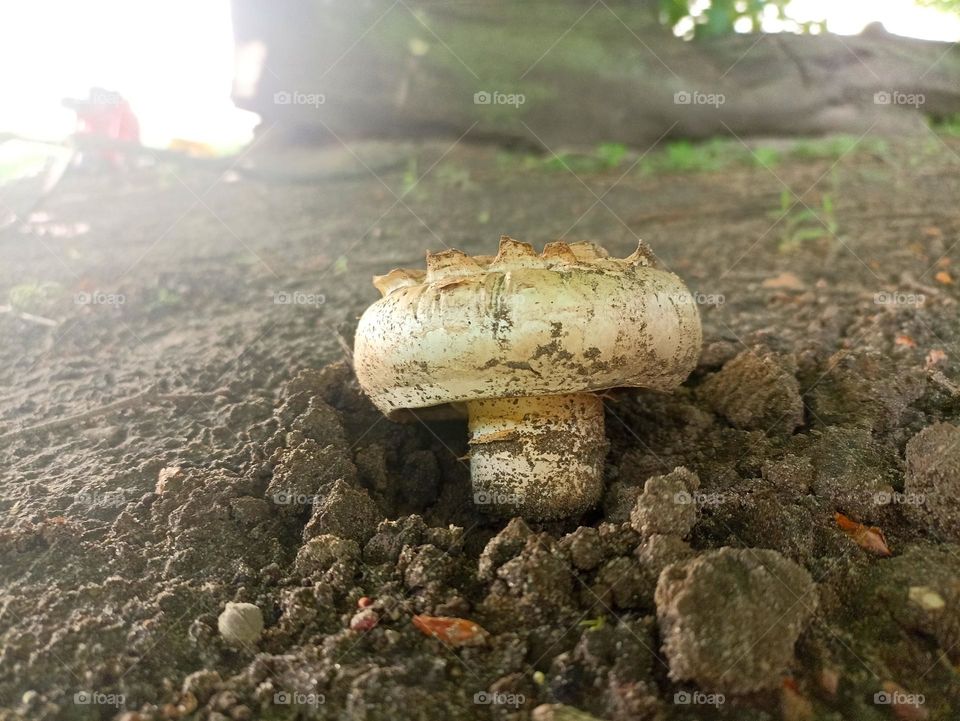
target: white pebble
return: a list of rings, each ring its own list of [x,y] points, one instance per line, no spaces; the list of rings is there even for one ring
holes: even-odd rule
[[[238,603],[228,602],[224,610],[218,617],[218,629],[221,636],[231,645],[240,646],[252,644],[258,640],[262,632],[264,625],[262,612],[256,605],[248,603]]]

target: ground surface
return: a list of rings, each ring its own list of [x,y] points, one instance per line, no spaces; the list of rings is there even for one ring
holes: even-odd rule
[[[787,153],[770,169],[739,161],[692,173],[670,165],[643,174],[626,161],[569,163],[577,172],[479,147],[438,143],[400,152],[400,165],[317,182],[286,182],[177,166],[143,169],[116,178],[70,174],[30,223],[0,238],[0,290],[17,312],[0,314],[0,719],[95,719],[142,709],[139,718],[281,719],[529,718],[539,704],[566,704],[605,719],[954,719],[960,712],[960,594],[960,449],[953,424],[960,423],[958,288],[960,142],[932,137],[926,142],[867,144],[846,152]],[[672,396],[628,390],[607,397],[608,493],[601,508],[581,518],[539,527],[488,519],[471,504],[463,424],[396,425],[380,418],[358,391],[347,361],[356,317],[376,296],[368,277],[399,265],[418,266],[426,248],[490,253],[502,232],[527,241],[595,239],[621,257],[633,251],[638,234],[699,294],[706,343],[697,372]],[[259,640],[231,647],[217,632],[217,618],[228,600],[254,603],[267,625]],[[428,637],[410,622],[414,614],[467,618],[487,630],[476,646]],[[891,558],[874,531],[839,528],[835,513],[884,530]],[[564,708],[538,709],[537,718],[563,718]],[[743,631],[709,641],[712,627]],[[658,571],[673,560],[672,575],[657,586]],[[52,328],[19,313],[57,320]],[[647,487],[647,479],[687,467]],[[874,702],[882,691],[897,703]]]

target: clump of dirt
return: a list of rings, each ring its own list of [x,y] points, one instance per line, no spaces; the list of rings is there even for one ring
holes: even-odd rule
[[[932,527],[939,535],[952,541],[960,541],[960,427],[946,423],[939,423],[927,427],[911,439],[906,447],[906,476],[904,486],[905,507],[921,525]]]
[[[668,566],[660,576],[656,593],[657,615],[672,679],[694,681],[702,687],[721,692],[740,694],[779,687],[783,673],[792,663],[794,644],[816,607],[815,587],[809,574],[801,567],[774,551],[724,548],[704,553],[690,560]]]

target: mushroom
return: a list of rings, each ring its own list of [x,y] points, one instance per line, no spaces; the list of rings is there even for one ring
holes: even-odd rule
[[[497,256],[469,256],[455,249],[427,255],[427,270],[396,269],[373,280],[383,297],[364,311],[357,330],[354,353],[356,377],[375,405],[390,418],[399,421],[416,409],[465,410],[468,420],[471,475],[475,501],[497,515],[518,514],[533,520],[555,519],[582,512],[597,503],[603,489],[603,465],[608,445],[604,430],[604,406],[598,392],[615,387],[641,387],[666,391],[678,386],[696,365],[701,343],[701,327],[694,299],[678,276],[661,268],[643,241],[633,255],[617,260],[593,242],[549,242],[539,256],[530,244],[502,236]]]

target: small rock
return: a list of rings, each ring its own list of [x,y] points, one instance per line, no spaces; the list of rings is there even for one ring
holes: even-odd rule
[[[428,530],[421,517],[417,515],[411,515],[395,520],[385,520],[380,523],[375,534],[371,537],[364,547],[363,552],[364,561],[369,564],[376,565],[387,563],[396,563],[404,546],[411,545],[421,545]]]
[[[379,615],[372,609],[366,608],[355,613],[351,619],[349,626],[351,630],[358,632],[363,632],[368,631],[375,627],[379,621]]]
[[[604,559],[604,554],[599,535],[596,528],[582,526],[560,540],[558,546],[568,551],[571,561],[576,568],[583,571],[589,571],[600,565]]]
[[[351,483],[356,482],[357,470],[346,447],[334,445],[320,446],[314,441],[307,439],[294,448],[282,451],[266,493],[267,499],[280,506],[286,506],[298,512],[304,507],[313,503],[316,496],[322,493],[328,486],[336,481]]]
[[[631,513],[631,524],[633,529],[644,536],[656,534],[670,534],[682,537],[688,535],[696,522],[697,508],[693,495],[700,486],[698,475],[683,467],[677,467],[670,474],[652,477],[644,484],[644,489]]]
[[[259,638],[264,627],[264,622],[261,610],[255,604],[228,602],[224,610],[217,619],[217,626],[220,634],[228,644],[236,646],[254,645]]]
[[[620,556],[605,563],[598,572],[592,590],[603,605],[612,605],[621,609],[630,609],[648,605],[653,593],[653,585],[634,558]]]
[[[441,584],[448,580],[455,569],[455,565],[450,555],[431,544],[424,544],[416,547],[410,546],[404,547],[398,562],[398,566],[403,572],[404,581],[408,589],[424,588],[431,584]]]
[[[947,423],[937,423],[922,430],[909,441],[906,448],[905,510],[919,523],[934,530],[937,534],[949,540],[960,541],[960,478],[960,427]]]
[[[313,440],[321,447],[332,445],[340,447],[346,447],[345,433],[339,415],[336,410],[316,396],[311,396],[309,402],[307,410],[295,419],[291,425],[291,429],[302,433],[305,438]]]
[[[197,699],[199,703],[206,703],[209,699],[222,683],[222,678],[218,672],[204,669],[193,673],[187,676],[184,680],[182,686],[182,692],[185,694],[190,693]]]
[[[360,547],[356,541],[342,538],[329,534],[322,534],[309,540],[299,549],[294,565],[296,572],[305,576],[318,572],[324,572],[337,562],[354,562],[360,559]]]
[[[926,612],[935,612],[943,610],[946,605],[944,598],[932,588],[928,586],[911,586],[908,591],[908,599]]]
[[[175,492],[181,487],[185,474],[180,466],[169,466],[160,469],[155,489],[156,494],[161,495],[168,493]]]
[[[705,690],[740,694],[775,688],[780,684],[782,673],[792,661],[794,644],[816,606],[815,586],[806,570],[772,550],[722,548],[667,567],[660,576],[655,597],[663,647],[669,661],[671,678],[678,681],[694,681]]]
[[[641,540],[639,534],[633,529],[629,523],[616,523],[602,522],[596,527],[602,550],[605,559],[628,555],[633,551]]]
[[[664,568],[671,564],[685,560],[693,556],[694,552],[688,543],[677,535],[655,534],[645,540],[636,550],[636,556],[641,566],[655,582]]]
[[[515,557],[522,551],[527,541],[533,534],[531,530],[521,518],[515,517],[495,536],[488,542],[480,556],[478,566],[479,577],[490,580],[502,564]]]
[[[792,359],[758,351],[744,351],[726,363],[720,371],[706,380],[699,389],[710,406],[737,428],[762,431],[766,433],[791,433],[804,422],[804,408]]]
[[[304,538],[308,540],[322,534],[330,534],[362,543],[366,541],[374,534],[382,517],[376,505],[366,492],[352,487],[343,481],[338,480],[331,487],[321,502],[314,507],[313,515],[304,530]]]

